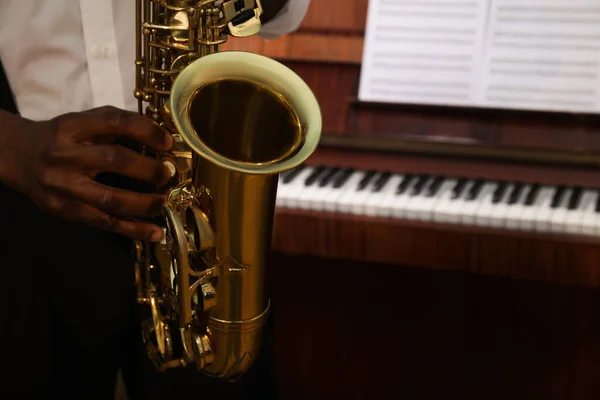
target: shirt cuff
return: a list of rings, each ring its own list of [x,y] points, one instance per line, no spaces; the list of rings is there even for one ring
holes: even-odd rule
[[[281,36],[297,30],[301,24],[306,14],[311,0],[288,0],[276,16],[262,26],[260,36],[265,39],[275,39]]]

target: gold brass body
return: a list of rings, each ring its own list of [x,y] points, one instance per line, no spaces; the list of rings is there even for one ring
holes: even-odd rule
[[[138,300],[147,314],[142,326],[144,340],[150,358],[159,370],[195,364],[199,370],[211,376],[232,380],[240,377],[250,368],[260,348],[263,326],[269,314],[270,303],[265,290],[267,267],[279,173],[291,169],[305,161],[317,147],[321,133],[321,116],[317,101],[311,91],[297,75],[278,62],[256,54],[241,52],[218,52],[228,35],[242,37],[260,32],[262,8],[258,0],[137,0],[137,82],[135,94],[139,103],[139,111],[169,130],[175,139],[175,147],[168,153],[155,154],[142,147],[140,151],[160,159],[171,167],[174,176],[167,185],[156,190],[167,195],[168,201],[158,222],[167,232],[162,243],[136,242],[134,246]]]

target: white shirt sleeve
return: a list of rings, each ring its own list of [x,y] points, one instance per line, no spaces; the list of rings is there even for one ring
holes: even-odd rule
[[[292,32],[298,29],[306,14],[311,0],[288,0],[278,14],[261,28],[260,36],[266,39],[275,39],[281,36]],[[324,2],[328,0],[320,0]]]
[[[0,56],[20,113],[23,117],[35,120],[45,120],[69,112],[81,111],[105,105],[111,105],[135,111],[138,103],[133,95],[135,83],[135,0],[111,0],[0,0]],[[273,39],[298,29],[308,10],[310,0],[289,0],[274,18],[263,26],[261,36],[266,39]]]

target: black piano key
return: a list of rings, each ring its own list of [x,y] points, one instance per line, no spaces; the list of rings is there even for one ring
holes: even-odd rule
[[[583,187],[575,187],[572,192],[568,204],[568,209],[573,210],[577,209],[579,206],[581,199],[583,191]]]
[[[553,197],[551,204],[551,208],[558,208],[566,191],[566,187],[564,185],[560,185],[557,189]]]
[[[355,171],[353,168],[349,168],[347,169],[346,169],[336,178],[334,182],[333,187],[337,189],[342,187],[348,180],[350,177]]]
[[[600,191],[597,191],[598,196],[597,198],[595,212],[600,212]]]
[[[372,191],[375,192],[380,192],[382,189],[387,183],[390,180],[392,173],[388,171],[384,171],[376,181],[373,187]]]
[[[408,188],[410,184],[414,177],[414,175],[413,174],[409,174],[404,176],[402,180],[399,184],[396,193],[397,194],[399,195],[404,193]]]
[[[338,167],[336,167],[328,170],[327,171],[321,178],[319,182],[319,187],[324,187],[328,185],[332,181],[334,176],[342,169]]]
[[[493,194],[492,199],[492,203],[496,204],[500,202],[503,198],[505,194],[508,187],[508,184],[505,182],[498,182],[497,186]]]
[[[305,186],[312,186],[317,180],[321,174],[325,171],[326,167],[322,166],[319,166],[314,168],[310,175],[306,178],[305,182]]]
[[[359,183],[357,188],[359,192],[360,191],[364,190],[369,184],[373,178],[377,173],[378,172],[374,170],[370,170],[368,171],[367,171],[362,179]]]
[[[423,190],[423,189],[427,183],[429,181],[430,177],[429,175],[421,175],[423,176],[419,176],[419,177],[411,191],[411,196],[418,196]]]
[[[292,182],[306,167],[305,165],[301,165],[291,170],[286,172],[282,177],[282,179],[283,183],[287,184]]]
[[[436,195],[439,191],[441,187],[445,180],[445,178],[441,177],[436,177],[428,188],[427,190],[426,197],[432,197]]]
[[[280,172],[280,177],[282,180],[287,176],[293,173],[294,173],[297,168],[292,168],[294,169],[287,170],[281,173]]]
[[[509,205],[513,205],[517,203],[519,199],[520,198],[524,188],[524,184],[522,183],[515,183],[511,192],[509,195],[508,202]]]
[[[466,199],[469,201],[475,200],[479,195],[480,194],[484,184],[484,180],[480,179],[477,179],[467,193]]]
[[[526,197],[525,202],[525,206],[530,206],[534,204],[537,199],[541,186],[539,183],[534,183],[536,184],[531,185],[529,192]]]
[[[463,195],[462,194],[469,180],[462,178],[458,180],[452,191],[452,198],[454,199],[458,198]]]

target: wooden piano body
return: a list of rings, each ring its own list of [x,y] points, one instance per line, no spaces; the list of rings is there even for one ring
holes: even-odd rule
[[[278,388],[281,399],[541,399],[600,399],[600,298],[596,289],[600,284],[600,240],[593,236],[558,234],[381,218],[307,210],[278,209],[273,240],[272,283]],[[256,38],[231,41],[226,47],[262,53],[285,63],[303,77],[315,93],[323,109],[324,131],[322,145],[307,164],[386,170],[398,173],[433,174],[595,188],[600,187],[600,139],[598,118],[586,115],[472,109],[366,104],[356,101],[368,0],[314,0],[299,31],[271,42]]]

